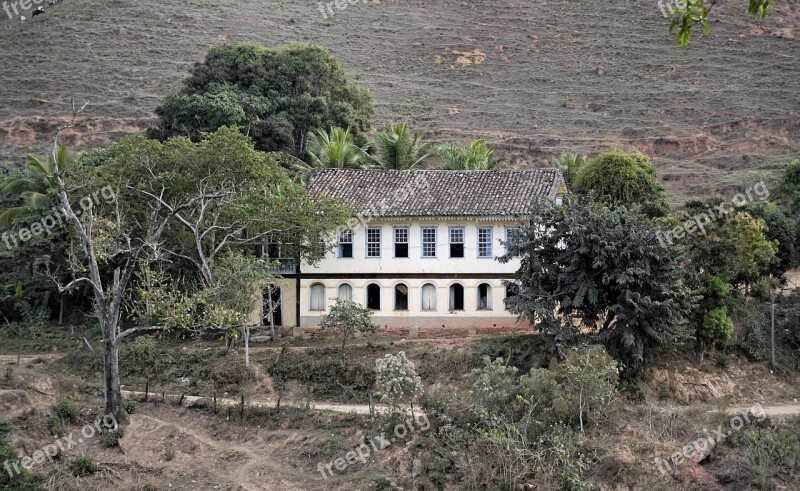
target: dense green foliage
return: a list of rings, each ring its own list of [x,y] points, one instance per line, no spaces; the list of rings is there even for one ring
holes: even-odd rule
[[[517,294],[506,298],[506,307],[522,318],[537,322],[536,327],[556,334],[556,342],[567,342],[577,333],[577,326],[573,325],[572,319],[580,319],[583,325],[596,330],[611,352],[631,363],[641,362],[651,347],[672,345],[686,336],[687,319],[696,298],[684,280],[685,259],[678,248],[662,245],[657,238],[657,228],[639,211],[628,211],[624,207],[610,208],[587,199],[572,197],[564,208],[548,202],[535,202],[529,223],[508,246],[507,253],[499,259],[505,263],[518,256],[523,260],[516,279]]]
[[[432,155],[431,146],[423,142],[424,131],[419,130],[412,134],[408,124],[392,124],[377,133],[374,138],[374,147],[377,151],[376,164],[381,168],[391,170],[406,170],[423,168],[425,164]]]
[[[504,160],[497,157],[494,152],[494,146],[488,145],[485,137],[471,142],[467,145],[451,144],[447,144],[439,145],[436,149],[436,154],[442,161],[440,168],[446,170],[494,170],[503,167]]]
[[[574,191],[581,195],[593,195],[597,199],[609,205],[630,207],[634,205],[640,205],[644,213],[651,217],[664,216],[671,210],[666,200],[664,188],[660,183],[656,168],[646,156],[636,153],[627,153],[617,150],[603,153],[592,159],[578,170],[574,179]]]
[[[298,158],[305,158],[308,139],[313,132],[334,127],[352,128],[353,137],[359,147],[366,142],[365,133],[369,130],[374,109],[370,92],[349,83],[338,60],[326,49],[302,43],[288,44],[274,50],[251,43],[234,43],[211,48],[204,61],[195,65],[181,92],[168,96],[156,110],[159,117],[159,126],[152,134],[162,139],[174,136],[186,136],[197,142],[203,133],[214,131],[223,126],[238,127],[255,141],[257,149],[265,151],[286,151]]]

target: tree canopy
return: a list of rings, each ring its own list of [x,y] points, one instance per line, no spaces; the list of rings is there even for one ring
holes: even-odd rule
[[[528,222],[508,245],[506,254],[499,259],[505,262],[521,256],[521,267],[515,280],[516,294],[505,299],[507,307],[522,318],[537,322],[537,328],[554,332],[556,342],[566,342],[577,332],[572,320],[578,318],[582,325],[596,330],[612,354],[635,363],[643,359],[648,349],[660,345],[670,345],[685,336],[687,320],[696,298],[684,281],[685,258],[680,249],[661,244],[657,237],[657,229],[646,216],[635,210],[628,210],[623,207],[611,208],[589,199],[572,196],[564,208],[549,202],[536,202]]]
[[[275,49],[244,42],[210,48],[204,62],[195,64],[181,91],[170,95],[155,109],[160,122],[150,135],[163,139],[173,136],[184,136],[199,142],[203,132],[213,131],[223,126],[235,126],[254,139],[257,149],[264,151],[286,151],[304,160],[309,134],[334,127],[351,128],[354,141],[359,146],[364,145],[374,111],[370,91],[350,84],[339,61],[327,49],[303,43],[288,44]]]
[[[656,168],[646,156],[638,153],[627,153],[617,150],[603,153],[592,159],[577,171],[574,181],[574,190],[577,194],[586,195],[593,194],[595,198],[611,206],[627,206],[640,205],[644,213],[650,217],[663,216],[669,212],[670,208],[667,202],[664,188],[660,183]]]

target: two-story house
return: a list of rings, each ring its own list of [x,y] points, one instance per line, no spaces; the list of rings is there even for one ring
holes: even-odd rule
[[[445,328],[482,330],[507,329],[516,325],[516,316],[505,310],[504,299],[508,293],[503,280],[512,280],[519,267],[518,259],[502,264],[495,259],[505,253],[504,242],[518,229],[519,219],[527,214],[533,199],[560,200],[565,188],[562,173],[555,169],[470,171],[420,170],[409,171],[322,169],[312,175],[308,189],[311,195],[335,198],[351,204],[358,211],[358,218],[337,234],[335,247],[317,265],[304,264],[281,282],[281,316],[284,326],[315,327],[336,297],[356,301],[373,310],[373,321],[382,328],[430,331]]]

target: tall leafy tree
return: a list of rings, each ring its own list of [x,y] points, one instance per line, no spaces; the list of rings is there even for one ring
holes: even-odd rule
[[[777,191],[779,204],[786,209],[792,214],[796,216],[800,214],[800,159],[793,161],[786,166],[783,177]]]
[[[595,198],[611,206],[631,206],[640,205],[644,213],[651,217],[665,216],[670,210],[664,188],[660,183],[656,168],[646,156],[638,153],[627,153],[617,150],[603,153],[592,159],[576,173],[574,190],[577,194],[586,195],[593,194]]]
[[[92,156],[95,165],[80,172],[68,182],[57,166],[54,170],[55,189],[79,247],[69,264],[76,278],[60,288],[68,290],[78,285],[89,285],[94,309],[103,336],[105,396],[106,412],[114,414],[122,422],[127,421],[119,384],[119,346],[125,338],[141,331],[161,329],[170,325],[141,325],[122,308],[131,302],[132,293],[143,290],[135,275],[146,267],[173,259],[195,266],[197,298],[206,300],[199,308],[217,324],[237,325],[242,316],[242,308],[234,300],[247,299],[248,295],[231,298],[231,292],[241,290],[232,271],[258,269],[257,264],[236,259],[269,234],[293,238],[284,244],[292,257],[318,258],[325,252],[321,242],[329,232],[349,216],[349,209],[327,200],[311,201],[300,184],[294,183],[270,156],[254,149],[252,141],[234,128],[224,128],[196,143],[182,136],[163,143],[138,136],[123,140]],[[101,203],[77,213],[72,200],[77,188],[86,191],[110,185],[117,191],[114,203]],[[185,319],[192,308],[185,295],[174,302],[184,313],[183,320],[172,325],[192,325],[193,319]],[[173,278],[171,285],[192,286],[189,281],[177,282]],[[274,193],[277,183],[281,184],[283,193]],[[155,316],[156,320],[170,320],[170,316]]]
[[[693,267],[700,273],[727,277],[733,287],[754,283],[759,277],[769,274],[775,268],[778,243],[767,239],[767,229],[765,221],[754,217],[746,212],[729,209],[725,215],[720,213],[703,229],[687,235],[681,242],[688,245]],[[705,201],[691,201],[686,204],[686,217],[697,216],[710,210],[727,206],[720,198],[712,198]]]
[[[588,199],[572,196],[564,207],[541,201],[536,201],[525,225],[508,246],[506,254],[499,259],[502,263],[521,256],[521,266],[516,275],[517,294],[507,297],[506,304],[511,312],[534,322],[537,329],[555,333],[555,342],[566,343],[577,332],[572,320],[578,318],[582,325],[597,331],[611,353],[625,360],[629,368],[642,361],[651,349],[671,345],[687,335],[688,317],[697,298],[684,281],[685,259],[679,248],[662,245],[657,238],[657,230],[648,218],[638,211],[621,207],[611,208]]]
[[[292,43],[273,49],[251,43],[234,43],[210,49],[204,61],[195,65],[179,93],[168,96],[156,110],[160,125],[150,133],[161,139],[179,135],[198,141],[203,132],[213,131],[222,126],[236,126],[255,140],[257,149],[265,151],[286,151],[304,160],[309,136],[316,131],[334,127],[351,128],[354,141],[359,146],[364,145],[374,111],[372,97],[368,90],[355,86],[349,82],[339,61],[327,49],[302,43]]]
[[[448,170],[492,170],[501,168],[504,163],[503,159],[496,157],[494,150],[494,146],[488,145],[485,137],[471,142],[467,145],[451,144],[453,143],[440,145],[436,149],[436,155],[440,157],[442,161],[441,169]]]
[[[418,130],[412,135],[408,124],[391,124],[375,135],[374,144],[378,154],[376,164],[383,169],[394,170],[406,170],[423,168],[425,164],[432,155],[431,146],[423,142],[424,131]]]

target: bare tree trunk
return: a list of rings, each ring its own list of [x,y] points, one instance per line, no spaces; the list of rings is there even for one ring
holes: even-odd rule
[[[275,333],[274,315],[275,307],[272,298],[272,291],[270,287],[269,298],[269,317],[271,336],[271,340],[274,341],[276,340]]]
[[[105,414],[110,414],[114,416],[119,424],[124,425],[129,423],[129,417],[123,406],[120,386],[119,363],[119,347],[117,342],[113,339],[106,339],[104,342],[104,370],[105,392]]]
[[[244,331],[245,356],[245,363],[247,368],[251,367],[250,366],[249,348],[250,326],[245,324]]]
[[[583,387],[581,387],[579,395],[579,410],[580,430],[582,434],[584,432],[583,411]]]

